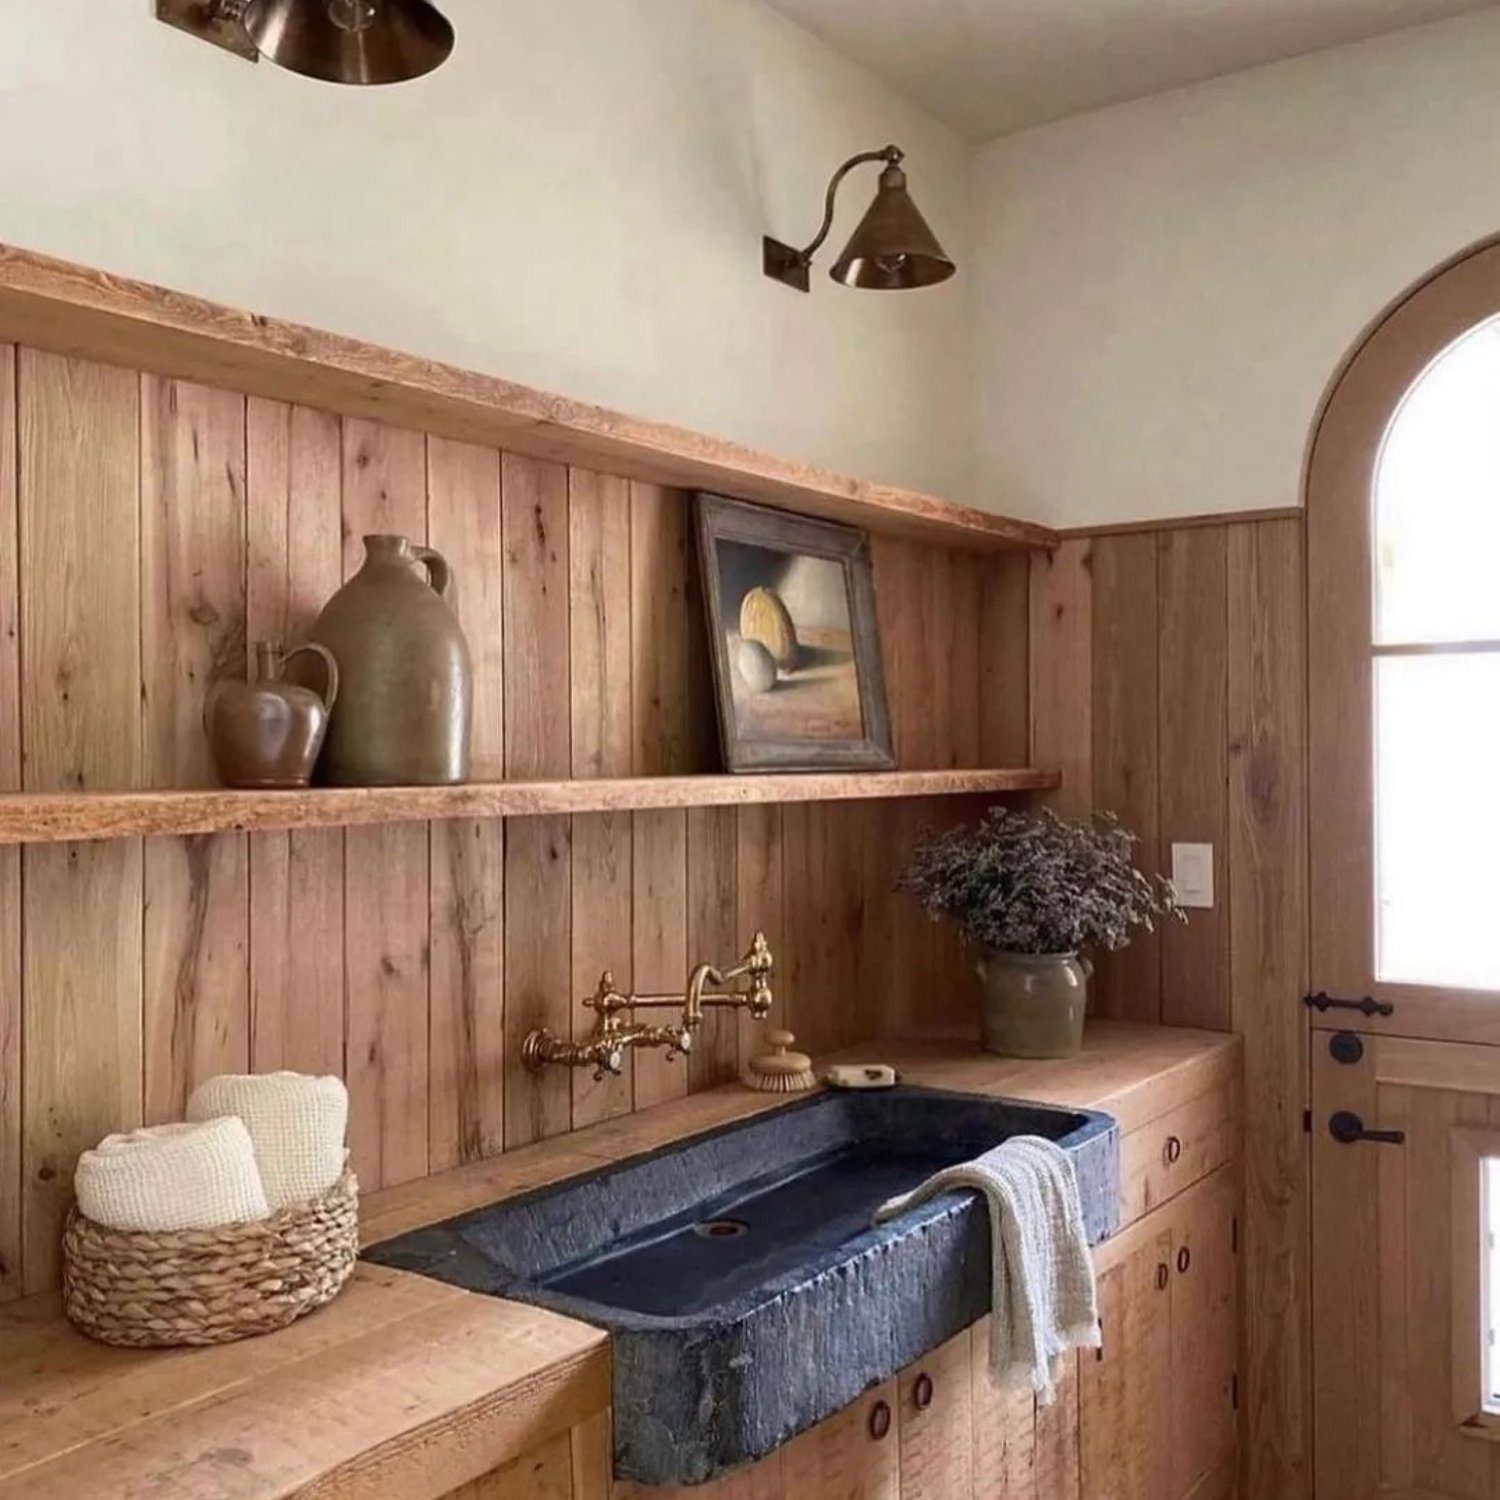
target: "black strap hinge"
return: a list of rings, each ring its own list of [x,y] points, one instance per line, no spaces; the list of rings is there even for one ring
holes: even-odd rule
[[[1356,1011],[1370,1018],[1378,1016],[1387,1017],[1394,1015],[1394,1006],[1391,1002],[1380,1001],[1368,996],[1358,1000],[1335,999],[1324,992],[1304,996],[1304,1003],[1308,1008],[1324,1013],[1334,1009]]]

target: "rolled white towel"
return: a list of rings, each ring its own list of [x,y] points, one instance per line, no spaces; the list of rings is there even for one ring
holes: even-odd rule
[[[337,1077],[315,1078],[287,1071],[263,1075],[226,1075],[210,1079],[196,1089],[187,1103],[188,1120],[202,1120],[220,1116],[237,1116],[248,1129],[271,1211],[306,1203],[325,1194],[342,1176],[346,1159],[345,1140],[348,1116],[348,1092]]]
[[[250,1134],[240,1119],[222,1118],[201,1123],[164,1125],[111,1136],[80,1157],[74,1176],[79,1210],[87,1218],[106,1227],[124,1231],[162,1232],[210,1228],[265,1219],[270,1211],[256,1163]]]

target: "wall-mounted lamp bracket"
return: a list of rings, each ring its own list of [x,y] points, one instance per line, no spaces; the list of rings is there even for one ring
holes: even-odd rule
[[[797,250],[769,236],[763,238],[763,267],[765,275],[804,293],[810,293],[811,256],[805,252]]]
[[[246,32],[242,23],[244,0],[156,0],[156,16],[158,20],[222,48],[250,62],[259,62],[260,53]]]

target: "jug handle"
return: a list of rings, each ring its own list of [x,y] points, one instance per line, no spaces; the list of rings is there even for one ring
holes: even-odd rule
[[[444,599],[448,597],[453,581],[452,568],[442,554],[431,548],[414,546],[412,552],[427,570],[432,588]]]
[[[325,711],[331,713],[338,696],[340,681],[339,669],[334,655],[328,648],[317,642],[307,642],[294,647],[282,657],[283,665],[303,653],[319,656],[325,668],[326,682],[323,697]]]

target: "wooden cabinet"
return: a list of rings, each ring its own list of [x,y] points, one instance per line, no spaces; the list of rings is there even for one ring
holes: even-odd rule
[[[1232,1460],[1237,1432],[1237,1179],[1226,1167],[1101,1249],[1100,1299],[1104,1346],[1080,1358],[1080,1446],[1083,1500],[1183,1500]]]

